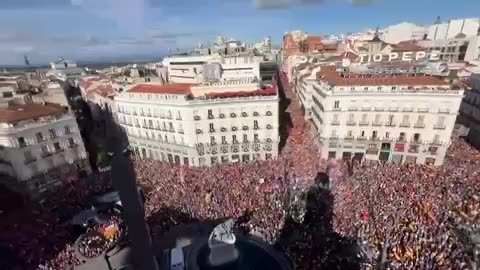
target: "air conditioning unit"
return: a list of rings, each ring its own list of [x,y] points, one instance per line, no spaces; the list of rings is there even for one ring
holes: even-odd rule
[[[243,130],[248,130],[248,126],[243,126]]]
[[[225,114],[221,113],[220,113],[219,117],[221,118],[225,118]]]
[[[212,150],[212,154],[215,154],[213,155],[217,154],[217,151],[216,150]]]
[[[266,149],[267,151],[271,151],[272,150],[271,146],[267,146]]]
[[[272,129],[272,125],[267,125],[267,129]]]
[[[266,142],[267,141],[268,142],[272,142],[272,139],[271,138],[267,138]]]
[[[236,116],[236,114],[235,113],[231,113],[230,116],[230,117],[235,118]]]
[[[223,127],[221,129],[222,132],[226,132],[227,130],[227,128]]]
[[[247,117],[247,113],[246,112],[242,112],[242,115],[243,117]]]
[[[202,132],[202,130],[201,129],[197,129],[196,132],[197,134],[201,134]]]
[[[237,129],[238,128],[234,126],[233,128],[232,126],[232,131],[236,131]]]
[[[213,119],[214,118],[213,115],[208,115],[208,119]]]
[[[271,111],[267,111],[266,115],[269,116],[273,115],[272,114],[272,112]]]
[[[227,153],[228,151],[228,149],[227,148],[223,148],[222,151],[223,153]]]
[[[233,152],[237,153],[235,152],[238,152],[238,149],[236,148],[234,148],[233,151]]]
[[[258,116],[259,115],[258,112],[254,112],[253,114],[254,116]]]
[[[254,150],[258,152],[260,149],[259,147],[255,147]]]
[[[204,152],[202,151],[197,152],[200,154],[198,155],[204,155]]]
[[[211,142],[211,145],[216,145],[216,142]]]

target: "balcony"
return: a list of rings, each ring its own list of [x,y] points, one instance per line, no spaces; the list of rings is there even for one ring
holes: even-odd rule
[[[346,125],[348,126],[352,126],[356,125],[356,122],[354,121],[348,120],[350,121],[347,121]]]
[[[371,136],[370,139],[371,141],[375,141],[379,140],[379,137],[377,136]]]
[[[371,111],[371,107],[363,107],[362,105],[361,110],[362,111]]]
[[[339,139],[338,135],[332,135],[328,138],[331,140],[338,140]]]
[[[24,148],[28,146],[29,145],[25,142],[18,142],[18,144],[20,148]]]
[[[184,134],[184,130],[182,129],[178,129],[178,133],[180,134]]]
[[[34,157],[27,157],[29,158],[25,158],[24,164],[29,164],[36,161],[37,159]]]
[[[37,138],[36,142],[39,143],[45,142],[46,140],[46,138],[44,137],[42,138]]]
[[[435,145],[440,146],[444,144],[439,140],[434,140],[430,143],[433,145]]]
[[[334,108],[331,110],[336,111],[341,111],[341,108]]]
[[[403,127],[410,127],[410,123],[400,123],[400,125],[398,126]]]
[[[375,107],[375,111],[384,111],[385,110],[384,107]]]
[[[369,122],[367,121],[361,121],[359,124],[359,126],[368,126],[369,124]]]
[[[152,130],[154,129],[154,126],[153,125],[149,125],[148,128]]]
[[[345,141],[350,141],[354,140],[354,136],[347,136],[345,137],[344,138]]]
[[[413,112],[413,108],[409,107],[407,108],[403,108],[403,112]]]
[[[399,137],[398,139],[397,137],[397,142],[406,142],[406,138],[404,137]]]
[[[380,122],[374,122],[373,121],[372,126],[380,126],[383,124]]]
[[[140,124],[135,124],[135,127],[140,128]]]
[[[178,116],[177,115],[176,120],[181,121],[184,119],[180,116]]]
[[[436,124],[436,126],[435,124],[433,128],[436,129],[444,129],[447,127],[445,125],[441,124]]]
[[[394,127],[397,125],[395,123],[391,122],[387,123],[384,125],[387,127]]]
[[[335,120],[331,122],[331,125],[336,125],[334,126],[339,125],[340,125],[340,122],[339,121],[335,121]]]
[[[438,112],[439,113],[443,114],[447,114],[450,113],[450,109],[446,108],[441,108],[443,109],[439,109]]]
[[[420,108],[419,107],[418,112],[423,113],[425,113],[429,111],[429,109],[427,108]]]
[[[397,112],[398,111],[398,107],[390,107],[389,110],[391,112]]]
[[[358,108],[356,107],[348,107],[348,111],[358,111]]]
[[[421,123],[415,123],[414,126],[414,128],[424,128],[425,126],[425,124]]]
[[[138,115],[137,112],[133,111],[135,112],[132,112],[132,115],[137,116]]]
[[[422,144],[422,140],[418,139],[413,139],[409,142],[412,144]]]
[[[175,131],[172,127],[171,129],[170,127],[169,132],[174,133],[175,133]]]
[[[363,141],[367,139],[365,136],[361,136],[357,137],[357,140]]]
[[[57,153],[63,152],[65,149],[61,148],[57,148],[59,149],[55,149],[54,152]]]

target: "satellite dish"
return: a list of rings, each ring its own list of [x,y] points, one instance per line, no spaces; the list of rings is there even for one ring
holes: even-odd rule
[[[350,59],[346,58],[345,57],[342,61],[342,67],[349,67],[351,63]]]

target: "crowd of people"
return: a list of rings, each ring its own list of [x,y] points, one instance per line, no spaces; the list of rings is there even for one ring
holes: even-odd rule
[[[154,240],[174,225],[199,220],[213,220],[226,217],[238,218],[247,211],[251,213],[249,227],[253,233],[272,243],[277,242],[284,232],[284,226],[288,215],[289,191],[294,188],[311,186],[318,172],[329,171],[333,183],[331,194],[333,198],[331,223],[333,232],[353,239],[357,239],[368,258],[368,264],[375,266],[384,266],[390,269],[466,269],[471,267],[472,258],[456,233],[458,228],[473,228],[479,221],[479,209],[480,153],[461,140],[454,137],[444,165],[437,167],[370,162],[355,163],[349,172],[341,162],[333,163],[321,160],[308,124],[304,119],[299,103],[282,76],[281,81],[287,97],[291,102],[285,112],[290,121],[284,121],[288,135],[280,156],[269,160],[217,165],[210,167],[183,167],[169,164],[155,160],[132,158],[138,182],[145,190],[145,217]],[[111,186],[111,178],[107,171],[67,186],[47,200],[42,207],[33,206],[10,215],[8,219],[0,218],[0,241],[16,252],[23,261],[22,268],[30,269],[69,269],[65,266],[83,263],[72,246],[70,217],[88,206],[89,195],[101,192]],[[309,269],[316,269],[311,250],[300,256],[296,256],[295,263],[299,267],[310,265]],[[295,254],[302,254],[302,250],[314,247],[313,239],[304,232],[303,243],[295,245]]]

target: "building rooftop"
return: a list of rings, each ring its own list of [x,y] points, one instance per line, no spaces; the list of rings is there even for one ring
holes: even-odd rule
[[[337,71],[335,66],[323,66],[317,74],[317,79],[325,81],[334,86],[368,86],[397,85],[420,86],[444,86],[448,87],[449,83],[438,77],[422,74],[377,74],[368,74],[346,73],[341,73]]]
[[[51,103],[45,103],[41,104],[37,103],[30,103],[28,104],[10,104],[8,107],[0,109],[0,123],[11,123],[37,118],[54,115],[61,114],[67,112],[67,109],[63,107],[59,104]]]
[[[174,94],[183,95],[190,94],[191,92],[191,84],[163,84],[165,85],[157,84],[138,84],[132,88],[127,92],[132,93],[142,93],[165,94]]]

